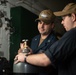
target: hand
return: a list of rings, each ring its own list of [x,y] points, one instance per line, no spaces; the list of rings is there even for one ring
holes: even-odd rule
[[[18,51],[18,53],[21,53],[24,48],[24,43],[20,43],[20,47]]]
[[[14,60],[15,60],[14,64],[18,63],[19,62],[25,62],[26,54],[22,53],[19,53],[19,54],[15,56]]]
[[[22,49],[19,49],[18,52],[18,54],[22,52]]]

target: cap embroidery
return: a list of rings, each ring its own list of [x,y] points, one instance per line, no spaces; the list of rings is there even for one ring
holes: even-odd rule
[[[39,15],[42,17],[45,17],[46,19],[47,15],[43,14]]]

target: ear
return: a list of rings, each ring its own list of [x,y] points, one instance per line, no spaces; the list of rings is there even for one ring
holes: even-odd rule
[[[72,14],[71,17],[72,15],[72,20],[75,21],[76,21],[76,16],[73,12]]]
[[[54,24],[53,22],[52,24],[52,29],[53,29],[55,25]]]

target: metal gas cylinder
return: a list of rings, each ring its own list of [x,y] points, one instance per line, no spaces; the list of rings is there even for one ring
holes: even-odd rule
[[[38,73],[39,72],[38,67],[30,64],[26,62],[20,62],[16,64],[13,64],[13,73]],[[28,48],[24,48],[22,51],[22,53],[28,53],[30,50]],[[27,44],[27,41],[29,40],[23,40],[24,43]]]

